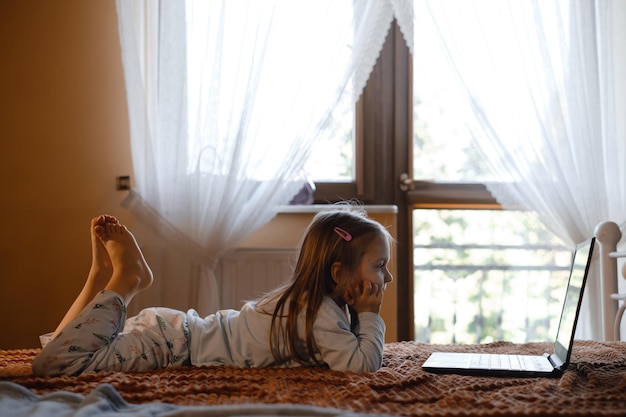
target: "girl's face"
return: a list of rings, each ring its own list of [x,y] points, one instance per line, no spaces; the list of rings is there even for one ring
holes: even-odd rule
[[[388,239],[381,235],[374,238],[367,247],[362,258],[360,263],[357,268],[356,273],[354,278],[359,281],[367,280],[380,288],[385,288],[387,283],[392,281],[393,277],[389,271],[388,266],[390,258],[390,245]]]

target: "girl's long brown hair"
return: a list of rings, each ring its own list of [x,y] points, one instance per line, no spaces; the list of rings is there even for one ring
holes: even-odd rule
[[[319,309],[325,296],[333,297],[342,293],[351,284],[347,282],[335,283],[331,275],[331,267],[336,262],[340,262],[347,271],[354,271],[360,262],[366,248],[377,235],[392,240],[388,231],[378,223],[368,218],[363,210],[351,205],[346,208],[320,212],[314,218],[304,236],[291,282],[265,296],[259,303],[262,304],[271,300],[277,300],[272,316],[270,331],[270,344],[273,356],[278,365],[294,360],[304,365],[309,364],[311,360],[318,365],[324,365],[316,357],[317,350],[312,329]],[[305,342],[308,358],[302,351],[302,342],[298,333],[298,319],[303,311],[305,319]],[[336,226],[350,233],[351,239],[348,241],[335,231]]]

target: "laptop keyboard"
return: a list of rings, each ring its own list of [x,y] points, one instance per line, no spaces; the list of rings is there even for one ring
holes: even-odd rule
[[[470,368],[481,369],[512,370],[549,371],[547,372],[553,371],[553,367],[548,359],[542,356],[517,355],[499,354],[488,354],[474,354],[471,356],[469,364]]]

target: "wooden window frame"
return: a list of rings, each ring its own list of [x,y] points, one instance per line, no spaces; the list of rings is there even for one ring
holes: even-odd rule
[[[412,213],[414,209],[424,208],[439,209],[501,209],[484,184],[476,183],[445,183],[426,181],[412,181],[409,192],[401,189],[400,178],[404,173],[409,178],[413,178],[412,165],[412,113],[412,57],[397,23],[394,21],[375,66],[356,108],[355,130],[356,134],[355,165],[356,179],[352,182],[316,182],[316,203],[324,204],[349,199],[357,199],[365,204],[398,205],[397,230],[397,252],[395,284],[399,295],[406,295],[397,299],[398,340],[414,340],[413,297],[413,286]]]

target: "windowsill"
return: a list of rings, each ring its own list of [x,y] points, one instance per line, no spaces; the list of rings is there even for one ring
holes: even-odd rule
[[[316,213],[334,208],[337,205],[329,204],[314,204],[312,205],[287,205],[279,207],[279,214],[290,213]],[[367,213],[375,213],[380,214],[384,213],[397,214],[399,208],[395,205],[362,205],[361,207],[365,209]]]

